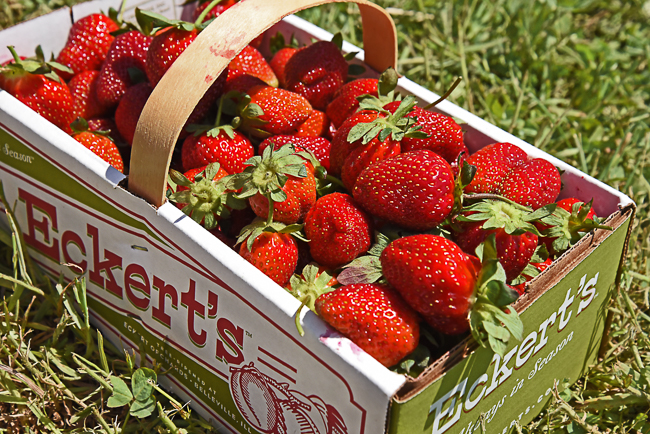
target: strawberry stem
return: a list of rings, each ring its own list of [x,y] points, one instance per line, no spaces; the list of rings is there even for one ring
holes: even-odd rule
[[[196,28],[199,28],[205,18],[211,10],[213,8],[223,0],[212,0],[212,2],[204,9],[196,20],[194,24]]]
[[[460,83],[462,81],[462,77],[458,76],[452,85],[439,99],[432,103],[422,108],[426,110],[434,107],[441,102],[449,97],[450,95]]]

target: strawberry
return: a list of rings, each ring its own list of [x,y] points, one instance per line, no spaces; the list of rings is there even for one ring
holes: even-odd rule
[[[333,174],[340,176],[346,188],[351,192],[360,173],[367,167],[377,162],[398,154],[402,151],[401,144],[402,140],[407,137],[426,137],[415,124],[415,119],[406,116],[412,110],[415,104],[415,97],[409,96],[404,99],[392,113],[380,107],[384,93],[380,91],[380,97],[367,97],[361,106],[362,109],[348,118],[335,133],[332,141],[331,158],[331,169]],[[390,70],[383,73],[379,83],[380,89],[384,87],[383,80],[394,70]]]
[[[204,22],[217,17],[223,13],[226,10],[235,4],[237,0],[221,0],[208,11],[206,13],[203,19]],[[200,2],[199,6],[192,12],[192,19],[196,21],[212,2],[211,0]]]
[[[195,40],[199,33],[205,26],[202,22],[203,17],[199,17],[195,23],[190,23],[177,20],[171,20],[152,12],[142,11],[138,9],[139,21],[152,21],[155,26],[165,27],[165,30],[158,32],[153,38],[146,54],[146,73],[149,80],[154,87],[184,50]],[[186,122],[186,126],[194,123],[201,122],[212,106],[222,93],[228,73],[227,69],[216,79],[200,100]],[[185,127],[180,136],[181,140],[189,135],[189,131]]]
[[[225,182],[218,182],[229,174],[217,163],[211,163],[206,166],[189,170],[183,174],[170,169],[171,194],[167,197],[187,215],[209,230],[214,229],[221,218],[229,218],[231,209],[241,209],[245,207],[244,203],[235,199],[234,192],[227,190]]]
[[[124,164],[118,148],[111,139],[103,135],[89,131],[87,122],[80,118],[72,124],[73,130],[73,138],[102,159],[108,163],[120,172],[124,172]]]
[[[348,65],[339,48],[335,43],[326,41],[318,41],[296,52],[287,62],[285,68],[286,89],[303,95],[315,109],[325,110],[336,91],[347,81]]]
[[[298,249],[296,241],[291,234],[296,229],[276,222],[271,225],[272,232],[262,230],[270,226],[260,220],[253,223],[243,229],[238,241],[242,243],[239,249],[239,254],[283,288],[288,283],[295,270],[298,260]]]
[[[222,98],[219,105],[219,110],[213,125],[192,125],[188,128],[195,132],[184,140],[181,150],[182,165],[186,171],[213,162],[219,162],[227,172],[233,174],[243,172],[246,163],[254,154],[254,149],[249,139],[229,125],[220,125],[224,99]]]
[[[231,80],[241,75],[246,74],[257,77],[264,81],[268,85],[274,87],[278,87],[278,80],[271,67],[260,52],[248,44],[229,64],[228,80]]]
[[[99,70],[106,57],[109,48],[114,39],[111,33],[118,30],[118,25],[109,17],[99,13],[95,13],[82,18],[74,23],[69,32],[67,42],[57,57],[57,62],[67,66],[73,71],[73,74],[63,74],[62,77],[66,80],[70,80],[72,76],[88,70]]]
[[[135,84],[131,76],[134,70],[138,70],[144,74],[146,70],[146,61],[147,51],[153,38],[133,29],[116,37],[109,48],[98,78],[97,87],[97,97],[101,104],[110,107],[116,107],[128,88]]]
[[[378,79],[364,78],[354,80],[347,83],[340,87],[333,96],[332,100],[327,107],[326,112],[335,127],[338,128],[342,125],[344,121],[358,110],[359,104],[357,97],[367,94],[378,97]]]
[[[502,183],[499,189],[499,193],[505,197],[514,201],[519,204],[537,209],[543,206],[554,202],[559,195],[562,185],[559,171],[554,165],[546,160],[539,158],[535,158],[516,167],[506,178]]]
[[[226,81],[224,85],[224,95],[229,93],[232,91],[237,91],[240,93],[244,94],[248,93],[249,89],[255,86],[263,86],[267,84],[264,81],[257,77],[247,74],[243,74],[231,79]]]
[[[554,206],[543,208],[535,212],[513,204],[497,200],[485,200],[463,209],[463,213],[456,218],[460,223],[454,237],[457,244],[468,254],[474,254],[478,246],[483,243],[489,234],[495,234],[496,242],[497,256],[506,273],[506,281],[510,282],[521,273],[531,260],[536,250],[540,234],[534,223],[550,215],[554,211]]]
[[[219,130],[211,133],[211,130],[197,135],[190,135],[183,141],[181,153],[183,167],[187,170],[207,164],[211,162],[219,162],[224,168],[228,172],[232,174],[242,172],[245,168],[245,162],[249,160],[254,154],[254,150],[253,146],[248,138],[236,130],[232,130],[232,136],[223,130]]]
[[[465,189],[465,193],[489,193],[494,194],[498,192],[502,182],[509,173],[518,165],[527,160],[527,154],[518,147],[509,143],[495,143],[485,147],[468,157],[466,161],[470,164],[476,167],[476,173],[472,181]]]
[[[76,75],[70,80],[68,84],[74,103],[74,109],[76,116],[87,119],[106,116],[110,113],[110,109],[102,105],[98,100],[96,95],[97,79],[99,75],[99,71],[93,70],[87,70]]]
[[[537,247],[538,237],[535,233],[527,232],[519,234],[508,234],[504,228],[500,228],[487,230],[483,228],[483,222],[473,222],[463,225],[463,232],[456,235],[455,240],[460,247],[467,253],[473,253],[476,249],[485,239],[490,233],[494,233],[496,237],[496,242],[497,254],[500,262],[504,268],[506,273],[506,281],[511,281],[517,277],[529,263]]]
[[[286,86],[286,82],[285,73],[286,65],[289,60],[299,49],[295,47],[283,47],[276,52],[271,59],[272,60],[268,63],[274,72],[279,82],[279,86],[285,88]]]
[[[329,132],[330,122],[328,117],[324,112],[314,109],[307,120],[301,124],[295,134],[298,136],[326,136]]]
[[[248,98],[244,99],[244,107],[240,113],[242,120],[242,129],[255,137],[265,138],[271,135],[292,134],[309,118],[313,109],[308,101],[299,94],[270,86],[254,86],[247,91],[251,101],[245,104]]]
[[[316,201],[316,181],[314,175],[314,167],[310,160],[311,156],[302,152],[295,152],[294,147],[290,145],[285,145],[276,152],[271,146],[267,146],[262,155],[253,157],[247,162],[247,166],[243,172],[234,175],[229,185],[231,189],[239,191],[241,188],[240,198],[247,198],[255,214],[265,219],[268,225],[274,221],[291,224],[303,221],[306,214]]]
[[[51,62],[45,63],[43,54],[40,45],[37,49],[37,57],[33,59],[21,59],[12,47],[8,47],[14,57],[14,61],[0,67],[0,87],[43,117],[66,132],[71,133],[70,123],[75,119],[73,98],[68,87],[59,77],[55,71],[70,71],[67,67]]]
[[[407,152],[413,150],[424,149],[428,149],[440,155],[450,164],[456,163],[460,154],[464,152],[468,154],[468,150],[464,144],[462,129],[451,117],[414,106],[412,111],[406,115],[417,119],[416,126],[420,126],[420,131],[425,133],[430,137],[422,138],[415,138],[405,137],[402,141],[402,151]],[[384,108],[392,112],[397,109],[399,102],[394,102],[386,105]]]
[[[176,26],[170,27],[154,36],[147,51],[146,58],[146,66],[145,71],[150,82],[155,86],[178,57],[196,38],[199,32],[197,28],[190,25],[191,29],[187,29],[180,24],[190,24],[181,22]]]
[[[326,138],[315,136],[308,136],[276,135],[263,140],[258,147],[258,154],[262,154],[264,150],[269,144],[273,143],[275,151],[279,150],[284,145],[289,144],[293,144],[298,152],[305,150],[311,152],[321,165],[327,170],[329,170],[329,160],[331,144]]]
[[[368,250],[370,246],[372,237],[372,220],[354,201],[350,195],[339,193],[331,193],[318,199],[315,204],[306,215],[304,228],[306,236],[310,241],[309,245],[312,258],[318,263],[329,268],[336,268],[351,261]]]
[[[375,216],[408,229],[426,231],[438,226],[450,215],[456,202],[455,183],[451,167],[442,157],[428,150],[419,150],[400,154],[374,164],[365,169],[359,176],[354,187],[353,194],[354,198],[366,211]]]
[[[419,342],[419,317],[404,301],[396,292],[386,285],[376,284],[355,284],[344,286],[319,296],[315,303],[316,312],[328,323],[338,331],[344,335],[386,367],[393,366],[415,349]]]
[[[423,318],[435,329],[445,334],[459,334],[470,329],[476,341],[483,346],[489,346],[497,353],[503,356],[511,335],[520,341],[523,337],[523,326],[515,310],[508,306],[518,297],[517,293],[506,285],[503,279],[503,269],[497,261],[493,235],[484,245],[482,264],[474,257],[465,253],[452,241],[437,235],[421,234],[399,238],[391,242],[382,252],[380,258],[383,273],[386,279]]]
[[[143,82],[128,88],[123,96],[120,100],[115,113],[115,121],[119,132],[126,142],[130,145],[132,144],[137,124],[141,113],[147,101],[153,90],[152,86],[147,82]]]
[[[543,236],[539,239],[546,247],[549,253],[554,256],[558,256],[571,247],[585,235],[594,229],[598,228],[608,230],[612,230],[610,226],[601,225],[592,207],[593,199],[589,202],[585,203],[576,198],[566,198],[557,202],[557,207],[552,215],[535,224]]]

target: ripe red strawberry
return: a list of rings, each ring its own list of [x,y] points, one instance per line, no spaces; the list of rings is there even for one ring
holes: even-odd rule
[[[495,143],[485,147],[470,156],[466,161],[477,168],[476,173],[472,181],[465,189],[465,193],[489,193],[494,194],[498,192],[504,178],[517,166],[527,160],[527,154],[518,147],[509,143]]]
[[[286,198],[282,201],[273,203],[273,220],[288,224],[298,223],[303,221],[307,213],[316,202],[316,182],[311,164],[305,162],[306,168],[306,176],[302,177],[288,176],[286,181],[282,189]],[[266,218],[269,214],[269,199],[262,194],[259,193],[249,199],[250,206],[258,217]]]
[[[345,187],[348,191],[352,192],[359,176],[366,168],[376,163],[397,155],[401,152],[401,142],[389,139],[382,141],[374,139],[366,145],[357,147],[351,151],[345,161],[341,171],[341,179]]]
[[[290,234],[275,232],[262,232],[250,243],[248,240],[240,245],[239,254],[279,285],[284,287],[289,281],[295,270],[298,259],[298,250],[296,242]]]
[[[295,152],[293,146],[286,145],[276,152],[271,146],[267,146],[262,156],[255,156],[248,161],[246,169],[241,173],[233,175],[230,188],[237,191],[241,189],[240,198],[247,198],[255,214],[266,220],[268,226],[274,221],[291,224],[303,221],[305,216],[316,200],[316,181],[314,175],[314,166],[309,162],[310,155],[299,152]]]
[[[198,34],[197,27],[190,30],[173,26],[153,36],[149,46],[146,57],[146,73],[149,80],[154,87],[160,80],[165,73],[178,57],[196,38]]]
[[[74,103],[69,88],[57,75],[52,68],[59,66],[45,63],[42,57],[42,51],[37,50],[38,59],[20,59],[12,47],[8,47],[14,56],[14,61],[0,67],[0,87],[43,117],[61,129],[68,133],[72,132],[70,125],[76,117],[74,111]]]
[[[498,200],[484,200],[463,209],[464,213],[455,218],[461,223],[453,227],[457,230],[454,235],[454,240],[467,254],[475,254],[477,247],[485,241],[489,234],[495,234],[496,242],[497,256],[506,273],[506,281],[510,282],[517,277],[526,267],[533,257],[537,247],[540,234],[535,224],[552,213],[554,207],[541,209],[535,212],[530,212],[518,206]]]
[[[212,162],[219,162],[228,173],[233,174],[242,172],[245,168],[245,162],[255,155],[253,146],[246,136],[235,130],[232,131],[232,138],[225,130],[219,130],[212,133],[209,130],[198,135],[190,135],[183,141],[181,153],[183,168],[187,170],[198,167],[203,166]]]
[[[367,94],[378,97],[378,79],[364,78],[351,81],[345,84],[336,91],[331,102],[327,106],[326,112],[335,127],[338,128],[342,125],[344,121],[357,111],[359,107],[359,103],[357,97]]]
[[[112,166],[120,172],[124,172],[124,166],[122,158],[117,147],[114,142],[107,137],[96,134],[89,131],[73,134],[73,138]]]
[[[592,201],[585,203],[576,198],[566,198],[557,202],[557,207],[552,215],[535,224],[542,234],[540,240],[546,247],[549,253],[554,256],[558,256],[571,247],[585,235],[589,232],[596,228],[612,230],[609,226],[601,225],[592,207]]]
[[[88,149],[119,171],[124,173],[124,165],[122,157],[115,143],[109,138],[102,134],[89,131],[87,122],[79,117],[72,125],[73,132],[72,137]]]
[[[299,127],[295,134],[295,135],[300,136],[326,136],[329,132],[330,122],[328,117],[324,112],[317,110],[313,110],[308,119],[302,124]]]
[[[206,14],[202,22],[206,22],[209,20],[217,17],[223,13],[226,10],[235,4],[237,0],[222,0],[211,8]],[[192,19],[196,21],[199,17],[204,11],[212,2],[211,0],[200,2],[197,8],[193,11],[192,15]]]
[[[409,229],[426,231],[440,225],[451,213],[455,203],[455,181],[450,165],[442,157],[428,150],[420,150],[400,154],[374,164],[365,169],[357,179],[353,192],[354,199],[372,215]]]
[[[304,227],[306,237],[310,240],[309,245],[312,258],[319,264],[333,269],[346,264],[367,251],[370,247],[373,233],[372,220],[354,201],[350,195],[339,193],[331,193],[318,199],[315,204],[306,215]]]
[[[293,144],[298,152],[305,150],[311,152],[321,165],[327,170],[329,170],[329,162],[331,143],[326,138],[315,136],[301,137],[303,136],[281,135],[276,135],[268,138],[261,142],[258,148],[258,154],[261,155],[266,147],[273,142],[275,151],[279,150],[282,146],[290,143]]]
[[[381,108],[375,108],[376,104],[381,104],[380,98],[386,98],[383,95],[379,98],[371,97],[373,103],[363,104],[374,109],[365,109],[357,112],[348,118],[335,133],[332,141],[331,158],[331,170],[334,175],[339,175],[348,191],[352,191],[359,174],[367,167],[380,161],[398,154],[402,151],[401,143],[404,138],[414,136],[426,137],[414,124],[415,120],[406,116],[413,108],[415,104],[415,97],[409,96],[399,103],[397,108],[391,113]]]
[[[269,64],[274,72],[278,80],[280,87],[285,88],[286,84],[285,71],[286,65],[289,60],[299,49],[295,47],[285,47],[278,50],[273,56]]]
[[[57,62],[67,66],[73,71],[73,74],[63,74],[61,77],[68,81],[72,76],[88,70],[99,70],[106,57],[109,48],[114,39],[110,32],[118,31],[119,26],[108,17],[102,14],[97,13],[86,16],[80,19],[74,23],[70,30],[66,44],[57,57]]]
[[[520,341],[523,337],[523,326],[516,312],[508,305],[517,298],[517,293],[506,285],[500,276],[502,272],[496,256],[493,236],[484,245],[482,267],[476,257],[466,254],[452,241],[436,235],[421,234],[399,238],[389,244],[381,253],[380,260],[385,278],[432,327],[445,334],[456,334],[471,330],[475,340],[483,346],[489,346],[497,353],[503,356],[511,334]]]
[[[267,84],[259,78],[248,74],[243,74],[231,79],[226,81],[224,87],[223,93],[227,94],[232,91],[237,91],[244,94],[248,93],[249,89],[255,86],[263,86]]]
[[[329,324],[385,366],[389,367],[394,365],[414,350],[419,342],[419,317],[402,299],[399,295],[386,285],[376,284],[354,284],[344,286],[319,296],[315,304],[316,312]]]
[[[331,100],[335,92],[347,81],[348,65],[339,48],[336,44],[326,41],[319,41],[299,50],[293,55],[286,64],[285,70],[286,88],[291,91],[301,94],[309,101],[314,108],[324,111]]]
[[[229,67],[227,82],[244,74],[246,74],[257,77],[264,81],[267,85],[274,87],[278,87],[278,80],[271,67],[260,52],[252,46],[248,45],[229,63]]]
[[[450,164],[456,163],[461,152],[469,153],[465,145],[464,146],[462,128],[450,117],[442,114],[427,110],[414,106],[412,111],[407,116],[418,119],[415,125],[420,126],[420,130],[430,136],[426,138],[411,138],[407,137],[402,140],[402,151],[407,152],[413,150],[424,149],[428,149],[440,155]],[[399,102],[393,102],[386,105],[384,108],[392,112],[397,109]]]
[[[559,171],[554,165],[546,160],[540,158],[536,158],[521,164],[512,170],[502,182],[498,192],[505,197],[523,205],[537,209],[543,206],[554,202],[557,198],[561,189],[561,180]]]
[[[480,266],[477,258],[464,252],[451,241],[439,236],[424,234],[403,237],[391,242],[384,250],[380,258],[384,275],[388,281],[423,318],[436,329],[447,334],[457,334],[469,329],[468,318]]]
[[[115,121],[119,132],[126,142],[132,146],[133,139],[138,121],[141,113],[147,101],[153,90],[152,86],[147,82],[142,82],[127,89],[124,95],[120,100],[119,104],[115,112]]]
[[[497,256],[506,273],[506,281],[511,281],[517,277],[530,262],[537,247],[538,241],[538,236],[530,232],[526,232],[519,234],[508,234],[504,228],[491,229],[487,230],[483,228],[483,222],[472,222],[463,225],[463,231],[456,235],[454,239],[465,252],[472,254],[476,249],[487,237],[490,233],[494,233],[496,237]]]
[[[241,113],[243,130],[258,138],[265,138],[271,135],[292,134],[309,118],[313,109],[308,101],[299,94],[270,86],[254,86],[247,91],[251,99]]]
[[[105,61],[102,67],[98,78],[97,91],[98,100],[104,105],[110,107],[116,107],[128,88],[135,84],[132,79],[129,70],[135,68],[145,74],[146,68],[146,54],[153,37],[145,35],[138,31],[132,30],[116,37],[109,48]]]
[[[149,12],[138,10],[137,14],[147,18],[155,18],[158,25],[169,25],[166,29],[157,33],[153,38],[146,54],[146,74],[154,88],[166,72],[187,47],[193,42],[204,27],[201,21],[190,23],[174,20],[164,20],[156,15],[151,16]],[[220,74],[200,100],[186,122],[185,126],[201,122],[211,108],[222,93],[228,72],[227,70]],[[181,140],[190,134],[186,127],[180,135]]]
[[[74,103],[74,109],[76,116],[87,119],[109,115],[110,109],[102,105],[98,100],[96,95],[97,79],[99,75],[99,71],[93,70],[88,70],[75,75],[68,84]]]

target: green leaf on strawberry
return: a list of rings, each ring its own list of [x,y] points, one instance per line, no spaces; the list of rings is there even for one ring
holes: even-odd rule
[[[289,285],[285,289],[302,303],[294,314],[295,325],[301,336],[304,336],[304,331],[300,322],[300,316],[304,306],[315,312],[315,304],[316,300],[320,295],[331,291],[335,289],[336,278],[333,280],[333,274],[326,270],[320,270],[315,264],[307,264],[303,270],[301,275],[294,274],[290,279]]]
[[[384,282],[383,273],[380,260],[381,254],[385,248],[391,241],[388,237],[380,232],[376,232],[376,241],[368,251],[366,255],[356,258],[348,264],[344,266],[344,268],[337,277],[338,281],[345,285],[357,283],[367,283]]]
[[[170,170],[169,177],[169,183],[174,192],[167,197],[174,203],[184,204],[182,211],[207,229],[214,229],[217,225],[219,218],[223,217],[227,218],[230,214],[230,209],[241,209],[245,208],[245,202],[236,198],[233,190],[229,189],[227,177],[214,181],[220,168],[219,163],[211,163],[200,173],[195,176],[194,181],[189,180],[186,176],[176,170]],[[179,190],[178,186],[185,187]]]
[[[470,329],[475,340],[483,347],[491,347],[500,357],[504,355],[511,337],[519,340],[523,340],[523,324],[516,311],[510,306],[518,297],[518,293],[507,285],[505,271],[499,262],[497,256],[495,235],[491,234],[478,252],[482,257],[482,266],[476,286],[476,300],[470,314]]]

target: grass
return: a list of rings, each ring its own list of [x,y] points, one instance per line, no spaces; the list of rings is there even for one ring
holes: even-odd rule
[[[531,425],[515,428],[518,433],[650,432],[650,339],[648,335],[650,299],[649,245],[650,221],[648,214],[650,127],[650,69],[650,2],[637,0],[623,1],[501,0],[488,1],[378,0],[379,4],[390,9],[398,27],[400,53],[399,72],[441,95],[459,75],[464,79],[450,97],[453,102],[634,198],[638,208],[619,290],[609,308],[614,317],[610,346],[603,358],[573,386],[555,397],[554,401]],[[69,301],[83,293],[80,287],[42,286],[36,271],[24,273],[30,262],[13,252],[15,240],[4,234],[6,264],[0,272],[24,282],[19,285],[3,280],[5,304],[0,342],[0,423],[15,423],[17,433],[40,419],[41,426],[69,431],[66,425],[85,412],[91,415],[86,426],[103,426],[98,412],[111,430],[113,423],[138,431],[174,432],[174,426],[200,432],[210,429],[200,420],[186,414],[175,401],[152,388],[147,396],[163,403],[146,418],[131,417],[136,400],[126,400],[123,406],[106,408],[107,391],[122,379],[132,387],[145,387],[155,370],[139,371],[132,364],[132,360],[102,341],[97,333],[88,326],[86,316],[69,308]],[[300,15],[331,31],[341,31],[347,40],[362,46],[357,7],[339,3],[304,12]],[[74,1],[10,0],[0,4],[0,28]],[[26,285],[42,288],[42,296]],[[49,370],[58,372],[58,381]]]

